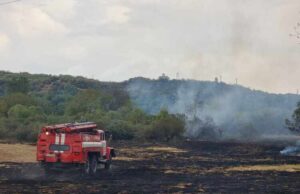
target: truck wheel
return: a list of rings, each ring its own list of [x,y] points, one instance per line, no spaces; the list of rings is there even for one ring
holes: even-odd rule
[[[95,155],[92,156],[91,165],[90,164],[91,168],[91,174],[94,175],[96,174],[97,170],[97,163],[98,165],[97,156]]]
[[[96,155],[93,155],[89,156],[84,166],[84,170],[85,174],[92,175],[96,174],[97,170],[97,159]]]
[[[111,158],[109,159],[105,162],[105,169],[108,170],[109,170],[112,162],[112,159]]]
[[[89,174],[90,172],[90,165],[89,158],[90,158],[89,156],[84,165],[84,172],[85,174]]]

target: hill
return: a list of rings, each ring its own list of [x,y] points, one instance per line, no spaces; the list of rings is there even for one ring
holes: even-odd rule
[[[221,136],[225,138],[256,138],[263,135],[280,135],[289,133],[284,124],[284,120],[290,117],[297,103],[300,99],[298,95],[288,94],[275,94],[254,90],[238,85],[231,85],[221,82],[216,82],[189,80],[170,80],[165,77],[155,80],[139,77],[122,82],[102,82],[97,80],[65,75],[56,76],[41,74],[15,73],[0,71],[0,96],[3,100],[9,93],[8,88],[12,80],[23,77],[28,81],[28,94],[35,99],[33,103],[21,102],[29,107],[34,106],[30,110],[36,110],[36,115],[46,115],[46,119],[36,118],[39,122],[39,126],[45,123],[85,120],[91,119],[96,120],[101,126],[115,130],[119,128],[129,131],[139,128],[148,128],[155,116],[159,114],[162,109],[166,109],[170,113],[178,115],[185,120],[186,136],[200,138],[215,138]],[[24,107],[13,107],[20,102],[16,102],[2,113],[9,119],[9,114],[13,115],[21,109],[26,112]],[[0,129],[8,126],[7,121],[0,118]],[[88,91],[84,94],[78,95],[83,91],[92,90],[97,92]],[[22,89],[27,88],[19,84]],[[27,118],[22,120],[31,121]],[[1,112],[1,101],[0,103],[0,114]]]
[[[205,120],[209,120],[229,138],[233,138],[241,136],[266,135],[286,134],[289,133],[284,124],[284,120],[290,117],[297,103],[300,99],[300,95],[286,94],[273,94],[261,91],[254,90],[238,85],[231,85],[221,82],[198,81],[192,80],[173,80],[163,79],[153,80],[142,78],[134,78],[125,83],[131,100],[148,113],[155,114],[163,108],[167,109],[172,113],[178,113],[185,114],[188,120],[192,120],[196,117]],[[199,128],[203,128],[203,122],[198,122],[198,124],[190,126],[189,129],[191,135],[197,135]]]
[[[14,73],[1,71],[0,74],[0,139],[15,141],[36,141],[37,134],[40,128],[44,125],[59,123],[63,123],[93,121],[97,123],[100,128],[110,131],[115,139],[133,139],[133,138],[162,140],[168,141],[174,138],[181,138],[184,131],[184,120],[177,115],[169,114],[166,110],[156,115],[149,115],[133,104],[126,90],[126,83],[104,82],[80,77],[76,77],[64,75],[55,76],[42,74],[34,75],[27,73]]]

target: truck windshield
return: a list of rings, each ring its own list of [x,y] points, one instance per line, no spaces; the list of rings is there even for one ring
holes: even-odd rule
[[[52,151],[65,151],[69,150],[70,146],[69,148],[69,145],[63,145],[51,144],[49,149]]]

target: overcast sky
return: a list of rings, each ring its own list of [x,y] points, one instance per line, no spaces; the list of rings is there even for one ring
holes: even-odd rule
[[[81,75],[100,80],[121,81],[132,77],[141,76],[155,78],[164,73],[175,79],[177,73],[181,78],[188,78],[200,80],[212,80],[217,76],[222,76],[223,82],[234,83],[237,77],[240,84],[253,88],[278,93],[295,93],[300,87],[300,66],[299,62],[300,40],[290,34],[294,34],[294,28],[300,20],[300,0],[167,0],[119,0],[22,0],[11,4],[0,5],[0,69],[16,72]],[[6,2],[11,0],[0,0],[0,4]]]

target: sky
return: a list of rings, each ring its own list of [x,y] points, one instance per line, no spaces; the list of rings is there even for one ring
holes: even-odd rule
[[[224,82],[233,84],[237,78],[239,84],[255,89],[278,93],[295,93],[300,87],[300,66],[299,62],[300,46],[300,39],[294,36],[300,27],[300,0],[166,0],[68,0],[21,0],[8,4],[9,0],[0,0],[0,69],[15,72],[23,72],[53,74],[64,74],[79,75],[103,81],[120,81],[139,76],[156,78],[163,73],[174,79],[178,73],[180,79],[214,80],[215,77],[221,77]]]

